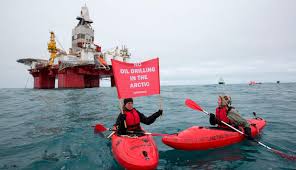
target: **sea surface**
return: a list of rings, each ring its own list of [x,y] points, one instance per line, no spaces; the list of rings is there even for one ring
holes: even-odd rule
[[[117,96],[116,88],[106,87],[86,89],[64,90],[9,89],[0,89],[0,169],[39,169],[43,170],[50,169],[65,170],[122,169],[113,157],[111,150],[111,141],[94,133],[92,126],[98,123],[102,123],[107,127],[112,127],[119,112],[119,103]],[[204,114],[191,109],[185,106],[184,102],[186,98],[194,99],[205,111],[214,112],[217,102],[217,96],[223,94],[232,95],[232,105],[236,107],[243,117],[249,118],[253,117],[252,112],[256,112],[258,116],[267,120],[267,125],[257,139],[267,145],[290,155],[296,155],[296,83],[268,84],[250,85],[245,84],[231,85],[205,85],[183,86],[161,86],[161,95],[164,112],[163,116],[157,119],[155,123],[149,126],[142,125],[147,131],[157,133],[175,133],[195,125],[209,126],[208,117]],[[292,169],[296,169],[296,161],[287,160],[252,141],[245,141],[225,148],[202,151],[181,151],[173,149],[163,144],[160,137],[154,137],[158,147],[160,157],[158,169]],[[159,95],[145,97],[134,98],[134,106],[147,116],[159,109],[160,99]]]

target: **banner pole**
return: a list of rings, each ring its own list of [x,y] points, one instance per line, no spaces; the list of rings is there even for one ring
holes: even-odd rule
[[[119,99],[119,105],[121,113],[122,114],[124,114],[123,110],[123,106],[122,101],[123,100]],[[124,120],[124,124],[125,128],[127,128],[126,121],[127,120]]]
[[[163,104],[161,95],[159,95],[160,104],[159,105],[159,109],[162,110],[163,110]]]
[[[159,108],[161,110],[163,110],[163,104],[161,95],[159,93],[159,101],[160,99]],[[161,114],[161,116],[160,119],[162,116]]]

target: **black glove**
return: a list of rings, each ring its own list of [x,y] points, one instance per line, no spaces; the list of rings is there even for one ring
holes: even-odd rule
[[[159,109],[158,111],[153,114],[153,115],[155,118],[155,119],[162,115],[162,110]]]
[[[158,111],[158,115],[161,116],[162,116],[163,112],[164,111],[159,109]]]
[[[253,140],[254,139],[251,134],[251,128],[249,127],[245,127],[244,130],[244,132],[248,140]]]
[[[211,113],[210,112],[210,117],[209,121],[211,125],[216,125],[217,123],[215,114]]]
[[[121,121],[125,121],[126,119],[126,114],[120,114],[119,119]]]

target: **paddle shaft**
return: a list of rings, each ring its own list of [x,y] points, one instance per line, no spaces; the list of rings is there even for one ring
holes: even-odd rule
[[[238,132],[243,135],[245,135],[243,132],[237,129],[223,121],[218,120],[220,121],[220,122],[232,129]],[[203,110],[201,111],[203,112],[208,115],[209,115],[209,113]]]
[[[108,140],[114,133],[115,135],[115,131],[114,131],[108,135],[107,138]]]
[[[103,132],[107,130],[110,131],[111,131],[113,132],[109,134],[107,138],[109,138],[118,130],[110,128],[106,128],[103,124],[97,124],[94,126],[91,127],[95,127],[95,131],[98,132]],[[159,136],[167,136],[171,134],[152,133],[148,132],[134,131],[127,131],[128,133],[135,134],[142,134],[146,135]]]

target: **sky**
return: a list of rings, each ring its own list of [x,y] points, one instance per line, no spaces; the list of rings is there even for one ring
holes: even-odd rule
[[[33,87],[33,77],[27,72],[28,66],[17,63],[16,60],[22,58],[31,58],[50,59],[47,50],[47,45],[50,36],[49,31],[54,31],[58,41],[58,47],[68,50],[71,46],[71,36],[72,30],[77,24],[76,17],[80,15],[81,7],[85,5],[89,8],[90,18],[95,22],[91,25],[95,31],[95,42],[102,46],[103,51],[118,46],[126,45],[132,54],[130,62],[139,62],[156,57],[160,58],[160,75],[161,85],[216,84],[221,76],[227,84],[247,83],[251,81],[262,82],[296,82],[296,0],[183,0],[83,0],[53,0],[49,1],[31,0],[10,0],[1,2],[0,11],[1,18],[0,65],[0,88],[16,88]]]

